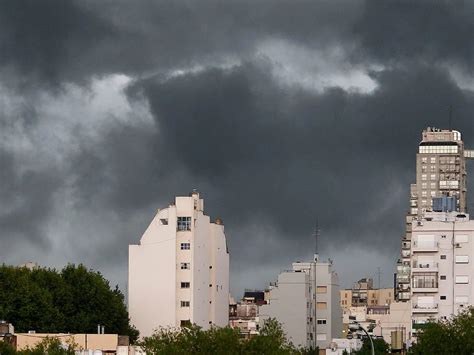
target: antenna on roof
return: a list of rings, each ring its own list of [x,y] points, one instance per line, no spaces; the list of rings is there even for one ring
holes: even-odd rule
[[[318,251],[318,240],[320,236],[319,221],[320,220],[316,219],[316,224],[315,228],[313,232],[313,236],[315,241],[315,246],[314,261],[317,262],[319,258]]]
[[[452,112],[453,110],[452,105],[449,105],[449,129],[451,132],[452,128]]]

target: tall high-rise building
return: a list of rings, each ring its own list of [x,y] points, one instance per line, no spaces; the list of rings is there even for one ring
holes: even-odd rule
[[[426,213],[438,210],[455,211],[462,213],[467,212],[466,193],[467,189],[466,180],[467,182],[466,158],[474,158],[474,151],[465,149],[460,132],[455,130],[446,130],[429,127],[422,132],[422,139],[419,145],[416,157],[416,183],[411,185],[410,194],[410,207],[406,219],[406,228],[401,247],[401,257],[397,266],[397,272],[395,282],[396,299],[401,302],[410,300],[411,281],[410,277],[412,252],[411,247],[413,222],[422,218]],[[441,200],[442,206],[438,206]]]
[[[178,327],[193,323],[207,329],[212,325],[227,326],[228,322],[229,296],[229,257],[223,223],[219,218],[214,223],[210,223],[210,217],[204,214],[204,203],[197,192],[193,192],[190,197],[176,197],[175,201],[166,208],[159,210],[143,235],[138,245],[129,245],[128,301],[131,323],[135,325],[142,336],[148,336],[159,327]]]

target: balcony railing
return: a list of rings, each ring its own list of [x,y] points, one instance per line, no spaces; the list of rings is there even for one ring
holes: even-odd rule
[[[416,313],[434,313],[438,311],[438,304],[414,304],[413,307],[413,312]]]
[[[423,271],[427,271],[425,269],[437,269],[438,267],[438,263],[436,262],[431,262],[427,263],[419,262],[416,260],[414,260],[412,264],[413,269],[424,269]],[[412,270],[414,271],[416,270]]]
[[[422,242],[414,241],[413,244],[413,250],[416,251],[437,251],[438,249],[438,243],[436,242]]]

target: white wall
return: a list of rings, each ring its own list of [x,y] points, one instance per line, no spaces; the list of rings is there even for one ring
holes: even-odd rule
[[[132,324],[140,330],[141,336],[149,336],[156,327],[163,326],[176,326],[175,310],[176,306],[176,291],[175,287],[176,271],[176,242],[174,238],[174,232],[176,216],[173,210],[166,209],[159,212],[155,217],[141,239],[141,245],[129,245],[129,263],[128,294],[129,312]],[[160,225],[160,218],[168,218],[168,226]]]

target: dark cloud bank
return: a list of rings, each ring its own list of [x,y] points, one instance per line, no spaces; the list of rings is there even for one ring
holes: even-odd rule
[[[319,246],[324,257],[334,257],[345,286],[356,276],[372,275],[378,265],[382,265],[387,286],[396,260],[408,202],[409,184],[414,180],[415,154],[421,131],[426,126],[447,126],[449,105],[454,107],[454,126],[463,132],[467,146],[474,146],[474,130],[471,117],[474,107],[473,93],[452,74],[464,73],[464,84],[472,82],[474,13],[469,2],[341,2],[237,1],[224,5],[218,2],[123,2],[5,1],[0,3],[0,73],[4,96],[23,98],[20,111],[0,109],[0,128],[10,134],[0,149],[0,259],[8,264],[29,259],[56,266],[66,260],[88,264],[125,286],[127,244],[137,242],[156,208],[165,206],[176,194],[185,194],[197,187],[206,199],[207,213],[224,218],[231,253],[233,292],[238,293],[244,287],[263,286],[294,259],[311,257],[313,245],[311,234],[317,217],[323,231]],[[27,164],[19,142],[45,120],[33,107],[44,92],[54,98],[64,94],[71,83],[88,91],[91,81],[119,73],[133,78],[124,90],[129,104],[148,107],[153,121],[142,124],[140,110],[131,115],[128,121],[106,121],[93,139],[80,128],[74,138],[80,143],[73,149],[65,149],[59,164]],[[263,41],[280,40],[316,54],[339,48],[344,55],[341,65],[364,70],[376,86],[373,90],[349,90],[333,85],[317,91],[277,77],[282,63],[258,51]],[[361,253],[372,254],[373,259],[360,260]],[[171,71],[196,66],[197,70]]]

